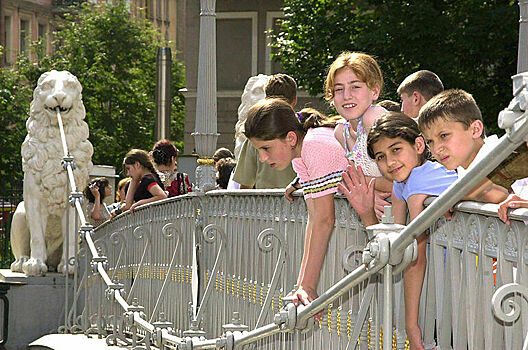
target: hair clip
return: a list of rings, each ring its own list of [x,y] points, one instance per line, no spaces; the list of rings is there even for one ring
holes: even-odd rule
[[[301,121],[299,122],[303,122],[304,117],[302,113],[298,112],[296,113],[298,117],[298,119]]]

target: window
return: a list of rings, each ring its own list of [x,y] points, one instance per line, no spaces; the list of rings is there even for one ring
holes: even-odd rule
[[[20,52],[26,52],[28,48],[29,40],[30,36],[29,27],[29,21],[27,20],[22,19],[20,22]]]
[[[11,16],[4,16],[4,22],[5,26],[4,39],[5,46],[3,54],[5,64],[9,66],[12,62],[11,56],[12,44],[12,21]]]
[[[43,42],[46,38],[47,32],[47,25],[45,24],[39,23],[38,26],[38,38],[43,40]]]

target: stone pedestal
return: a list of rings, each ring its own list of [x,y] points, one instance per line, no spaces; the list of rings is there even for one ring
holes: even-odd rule
[[[50,273],[43,277],[28,277],[24,274],[1,269],[0,274],[0,290],[7,290],[5,295],[7,299],[0,300],[0,316],[2,339],[7,339],[3,347],[8,350],[18,350],[26,349],[28,344],[44,335],[57,332],[58,327],[64,324],[65,294],[65,278],[62,274]],[[69,284],[70,289],[72,280],[70,277]],[[72,296],[72,288],[68,294]],[[7,319],[7,329],[5,326]]]

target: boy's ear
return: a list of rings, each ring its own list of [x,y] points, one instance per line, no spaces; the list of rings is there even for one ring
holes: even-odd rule
[[[413,98],[413,102],[415,106],[422,106],[424,103],[425,105],[425,100],[422,95],[418,91],[414,91],[412,95]]]
[[[414,146],[416,150],[419,154],[422,154],[425,150],[425,142],[424,137],[420,136],[419,136],[415,138],[415,142]]]
[[[480,120],[474,120],[471,124],[469,128],[471,130],[472,136],[472,137],[476,139],[481,137],[484,131],[484,126],[482,121]]]
[[[380,89],[381,88],[377,87],[371,90],[373,94],[373,100],[377,100],[379,96],[380,92]]]

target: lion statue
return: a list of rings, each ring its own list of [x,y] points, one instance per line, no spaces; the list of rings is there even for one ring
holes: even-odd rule
[[[52,70],[41,75],[35,88],[30,108],[30,115],[26,123],[28,133],[21,147],[22,161],[24,174],[23,193],[24,201],[20,203],[13,217],[11,229],[11,239],[12,249],[16,260],[10,265],[13,272],[23,272],[29,276],[42,275],[49,270],[72,273],[74,268],[66,261],[66,257],[74,257],[77,242],[74,210],[67,202],[70,191],[68,187],[67,174],[62,164],[63,151],[56,109],[60,110],[69,153],[75,160],[74,178],[77,188],[85,188],[93,165],[91,159],[93,152],[92,144],[88,141],[89,131],[85,118],[85,111],[81,94],[82,88],[77,78],[69,72]],[[65,232],[69,232],[69,245],[63,244]]]
[[[247,118],[247,111],[257,102],[266,97],[265,91],[265,87],[271,76],[262,74],[257,75],[249,78],[245,86],[244,91],[241,97],[241,103],[238,109],[238,120],[235,127],[235,148],[234,150],[235,158],[238,159],[245,139],[244,133],[244,124]]]

